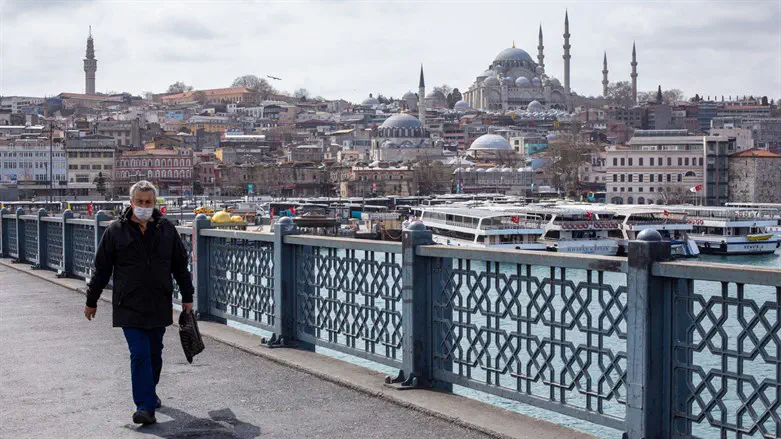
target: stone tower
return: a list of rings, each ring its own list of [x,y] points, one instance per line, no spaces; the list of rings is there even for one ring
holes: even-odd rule
[[[563,36],[564,38],[564,46],[563,44],[564,52],[563,58],[564,60],[564,87],[568,95],[570,92],[570,48],[571,48],[569,40],[570,36],[569,28],[568,13],[569,12],[565,11],[565,28]]]
[[[91,33],[91,27],[90,25],[89,35],[87,40],[86,55],[85,59],[83,60],[84,64],[85,78],[85,94],[95,94],[95,76],[97,68],[97,60],[95,57],[93,39]]]
[[[426,122],[425,93],[425,85],[423,69],[422,64],[421,65],[419,84],[418,110],[419,114],[419,120],[423,128],[427,127],[426,126]]]
[[[633,104],[637,106],[637,70],[636,49],[635,44],[633,41],[632,58],[631,66],[632,70],[631,74],[632,90],[632,94]]]
[[[544,56],[543,51],[544,47],[543,42],[543,38],[542,27],[540,23],[538,38],[538,47],[537,45],[538,53],[537,57],[538,61],[538,65],[544,69]]]
[[[608,83],[609,85],[608,76],[608,69],[606,56],[606,52],[604,53],[603,62],[603,68],[602,73],[603,77],[602,81],[603,89],[603,97],[607,97],[608,93]]]

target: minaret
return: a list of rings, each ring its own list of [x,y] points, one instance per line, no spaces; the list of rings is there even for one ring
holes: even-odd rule
[[[563,44],[564,52],[563,58],[564,60],[564,86],[568,95],[570,92],[570,49],[571,47],[569,41],[570,34],[569,29],[568,13],[569,12],[565,11],[565,30],[563,35],[564,39],[564,46]]]
[[[425,85],[423,69],[422,64],[421,65],[419,84],[419,100],[418,104],[419,120],[422,126],[425,130],[426,124],[425,117],[426,119],[425,98]]]
[[[632,70],[631,76],[632,86],[632,94],[633,104],[637,106],[637,76],[638,76],[636,68],[637,67],[636,54],[636,49],[635,44],[633,41],[632,58],[631,66]]]
[[[608,92],[608,83],[609,85],[608,76],[608,69],[606,56],[606,52],[604,53],[603,64],[603,68],[602,73],[603,77],[602,81],[603,89],[603,97],[607,98]]]
[[[84,60],[85,82],[85,94],[95,94],[95,75],[97,68],[97,61],[94,55],[94,50],[93,39],[91,33],[91,27],[90,25],[89,35],[87,41],[86,56]]]
[[[544,56],[543,51],[544,47],[543,42],[543,38],[542,27],[540,23],[538,38],[538,56],[537,54],[538,61],[538,65],[544,69]]]

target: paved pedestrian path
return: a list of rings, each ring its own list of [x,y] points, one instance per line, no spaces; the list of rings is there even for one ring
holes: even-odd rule
[[[164,404],[157,414],[158,424],[141,428],[130,422],[134,408],[131,397],[128,352],[121,330],[111,327],[110,304],[100,301],[96,319],[89,323],[82,315],[84,296],[46,281],[0,265],[0,438],[250,438],[481,438],[485,436],[413,410],[337,385],[280,365],[210,339],[205,339],[206,349],[191,365],[186,362],[178,340],[177,328],[169,327],[165,337],[164,366],[158,392]]]

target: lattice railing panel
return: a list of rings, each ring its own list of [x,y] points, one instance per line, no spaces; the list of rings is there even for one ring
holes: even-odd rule
[[[396,365],[401,361],[402,347],[401,255],[386,252],[320,247],[296,246],[297,333],[299,338],[317,344],[321,344],[359,356],[368,357],[380,362]]]
[[[63,254],[63,246],[62,223],[58,222],[45,222],[44,227],[46,235],[46,266],[51,269],[56,270],[60,270],[64,269]]]
[[[7,234],[6,236],[8,241],[7,248],[8,255],[15,258],[19,256],[18,250],[17,229],[17,219],[9,219],[6,225],[6,230]]]
[[[94,270],[95,246],[95,232],[93,226],[78,224],[74,224],[70,226],[72,231],[72,241],[74,250],[73,265],[73,271],[75,275],[86,279],[90,278]]]
[[[24,239],[25,243],[24,248],[24,256],[26,262],[36,264],[38,263],[38,232],[37,227],[39,223],[35,220],[31,220],[22,220],[24,225]]]
[[[674,427],[679,435],[706,438],[781,438],[781,341],[781,288],[775,287],[701,281],[688,281],[689,288],[676,289],[674,296],[673,326],[676,333],[674,339],[674,368],[673,373]]]
[[[620,273],[454,259],[451,268],[442,273],[442,284],[435,288],[433,300],[435,375],[441,379],[521,401],[536,403],[560,412],[612,426],[619,425],[625,414],[627,357],[626,350],[626,274]]]
[[[274,306],[274,259],[273,244],[265,242],[239,239],[208,237],[209,261],[209,295],[210,309],[213,314],[226,318],[238,320],[272,331],[275,323]]]

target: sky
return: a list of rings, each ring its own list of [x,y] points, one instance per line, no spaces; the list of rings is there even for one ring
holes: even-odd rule
[[[569,11],[571,42],[571,88],[581,95],[601,95],[603,52],[607,52],[610,81],[630,80],[632,41],[638,45],[638,91],[678,88],[687,96],[758,95],[781,98],[781,0],[746,1],[544,1],[384,1],[259,2],[237,1],[36,1],[0,0],[0,95],[46,96],[66,92],[84,92],[83,62],[89,25],[93,34],[98,64],[96,83],[97,92],[164,92],[168,85],[180,80],[197,88],[229,87],[234,78],[246,74],[280,77],[270,83],[281,90],[307,89],[312,96],[361,101],[370,93],[396,97],[417,89],[420,64],[424,66],[427,87],[445,84],[465,91],[500,51],[514,44],[536,59],[538,26],[543,26],[546,73],[563,81],[563,25],[565,9]]]

